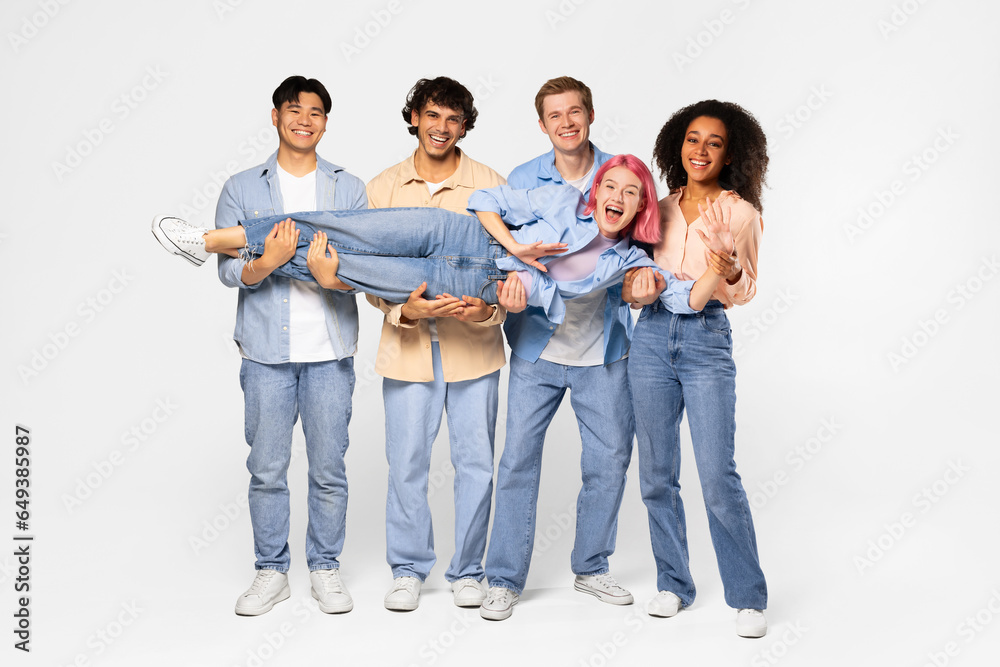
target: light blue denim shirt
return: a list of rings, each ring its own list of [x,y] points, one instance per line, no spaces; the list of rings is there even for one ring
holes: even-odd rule
[[[289,305],[290,279],[272,275],[253,285],[245,285],[241,279],[245,261],[219,254],[218,271],[220,279],[227,287],[240,287],[234,338],[247,358],[265,364],[289,362]],[[265,163],[234,175],[224,184],[216,212],[216,228],[235,226],[239,221],[285,214],[277,173],[277,151]],[[317,210],[368,208],[364,183],[338,166],[317,157]],[[358,313],[354,294],[321,289],[328,330],[337,360],[351,356],[356,352],[358,336]]]
[[[517,167],[512,171],[507,179],[507,184],[514,189],[529,189],[549,185],[562,185],[566,182],[555,166],[555,149]],[[613,155],[602,152],[591,142],[590,146],[594,153],[594,173]],[[589,197],[590,190],[592,183],[592,178],[582,194],[585,200]]]
[[[601,253],[593,274],[575,281],[554,281],[547,275],[511,256],[497,261],[497,267],[504,270],[527,270],[533,275],[527,301],[531,307],[522,313],[525,324],[508,333],[508,341],[513,351],[525,360],[535,362],[565,314],[565,300],[589,293],[609,284],[604,316],[604,364],[612,363],[623,357],[628,350],[633,325],[628,306],[621,298],[621,281],[627,269],[648,266],[662,274],[667,284],[659,300],[674,313],[693,313],[688,302],[693,281],[682,281],[659,267],[640,249],[631,245],[628,237],[623,237],[614,246]],[[567,243],[567,254],[583,249],[598,235],[599,229],[592,216],[584,214],[586,203],[574,187],[567,185],[551,185],[531,190],[515,190],[506,185],[475,192],[469,199],[469,211],[491,211],[499,214],[506,224],[514,228],[511,232],[517,242],[528,243],[537,241]],[[553,256],[539,259],[542,265],[552,261]]]

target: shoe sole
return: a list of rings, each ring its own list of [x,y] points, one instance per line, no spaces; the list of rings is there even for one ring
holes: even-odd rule
[[[270,611],[274,605],[288,599],[290,596],[290,587],[286,586],[267,606],[258,608],[242,609],[238,603],[235,609],[235,613],[240,616],[254,616],[261,615]]]
[[[395,602],[387,600],[384,600],[384,605],[387,610],[394,611],[412,611],[418,608],[419,604],[419,600],[412,602]]]
[[[628,605],[633,604],[634,599],[630,593],[626,596],[613,596],[593,588],[589,587],[578,582],[574,582],[574,587],[577,591],[591,595],[603,602],[615,605]]]
[[[485,600],[485,596],[477,599],[469,598],[462,599],[456,598],[454,599],[454,603],[457,607],[466,608],[473,608],[480,607]]]
[[[480,614],[483,619],[496,621],[505,620],[511,616],[513,611],[513,607],[518,603],[515,599],[509,607],[501,610],[490,610],[480,607]]]
[[[743,638],[749,638],[756,639],[763,638],[766,634],[766,626],[762,629],[753,629],[743,630],[737,629],[737,635]]]
[[[646,610],[648,615],[650,616],[662,618],[670,618],[674,616],[679,613],[679,609],[673,611],[669,613],[666,613],[659,609],[653,609],[648,606]]]
[[[312,588],[311,593],[312,597],[317,600],[319,608],[323,613],[332,614],[337,614],[350,612],[353,608],[353,601],[340,605],[327,605],[321,602],[320,598],[316,591]]]
[[[190,255],[178,247],[168,238],[160,227],[160,223],[167,218],[172,218],[175,216],[157,216],[154,219],[151,231],[162,247],[172,254],[177,255],[182,257],[194,265],[200,267],[204,262]]]

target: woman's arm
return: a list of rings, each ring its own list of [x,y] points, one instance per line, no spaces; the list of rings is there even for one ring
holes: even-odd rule
[[[579,193],[574,189],[554,186],[529,190],[515,190],[507,186],[499,186],[477,191],[469,198],[468,209],[476,214],[485,229],[513,255],[523,262],[544,272],[546,268],[537,259],[544,257],[564,253],[568,244],[558,242],[558,225],[551,225],[549,218],[560,216],[575,216],[579,201]],[[536,241],[526,243],[518,242],[508,227],[520,227],[530,225]]]

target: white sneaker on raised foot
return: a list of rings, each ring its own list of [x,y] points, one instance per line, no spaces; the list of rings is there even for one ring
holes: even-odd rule
[[[659,591],[657,595],[647,603],[646,609],[648,614],[652,616],[668,618],[677,614],[682,605],[680,598],[672,592],[668,591]]]
[[[415,610],[418,606],[421,586],[421,582],[418,578],[410,576],[396,577],[392,587],[386,595],[384,599],[384,605],[386,609],[396,611],[410,611]]]
[[[238,598],[235,609],[235,614],[243,616],[256,616],[270,611],[275,604],[290,598],[290,591],[286,574],[275,570],[262,569],[257,571],[255,578],[250,588]]]
[[[631,593],[619,585],[609,572],[595,575],[577,575],[575,579],[574,588],[578,591],[593,595],[603,602],[618,605],[627,605],[633,603],[633,597]]]
[[[181,219],[171,216],[156,216],[152,224],[152,232],[161,245],[170,253],[181,256],[196,266],[201,266],[211,254],[206,251],[203,235],[210,230],[196,227]]]
[[[486,592],[482,582],[471,578],[462,578],[451,583],[455,605],[459,607],[479,607],[484,601],[486,596]]]
[[[353,610],[353,600],[341,580],[338,568],[310,571],[311,592],[312,597],[318,601],[318,605],[321,611],[330,614],[345,613]]]
[[[489,620],[504,620],[512,616],[512,607],[518,603],[519,595],[506,588],[498,587],[490,587],[488,591],[487,595],[480,608],[480,614],[482,618]]]
[[[766,635],[767,627],[767,623],[762,611],[754,609],[739,609],[737,616],[737,633],[740,637],[749,638],[760,638]]]

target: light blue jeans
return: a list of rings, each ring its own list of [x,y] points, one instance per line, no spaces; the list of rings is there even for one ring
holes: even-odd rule
[[[251,449],[246,465],[250,473],[249,502],[257,569],[271,569],[286,573],[290,564],[288,540],[290,512],[286,474],[291,460],[292,428],[301,414],[308,464],[308,524],[306,536],[306,560],[310,571],[339,568],[338,558],[343,547],[348,493],[344,457],[348,444],[348,426],[351,416],[351,399],[355,382],[353,357],[336,361],[301,363],[265,364],[243,359],[239,379],[245,396],[245,422],[246,440]]]
[[[434,380],[429,382],[407,382],[385,378],[383,384],[386,419],[386,454],[389,466],[386,518],[387,561],[394,577],[411,576],[425,580],[436,561],[431,516],[428,500],[428,482],[432,445],[439,431],[443,409],[447,412],[451,462],[454,469],[455,552],[445,576],[449,582],[463,578],[482,579],[493,484],[494,437],[498,400],[499,371],[468,381],[444,382],[438,342],[432,344]]]
[[[315,230],[326,231],[330,243],[336,248],[340,259],[338,278],[355,289],[397,303],[405,303],[411,292],[423,282],[427,282],[426,294],[432,296],[446,293],[456,296],[469,295],[496,304],[496,280],[504,280],[507,272],[496,270],[495,260],[508,256],[506,250],[482,227],[477,218],[441,209],[419,207],[361,210],[313,211],[242,221],[247,240],[246,252],[252,257],[263,253],[265,239],[275,224],[290,217],[296,221],[300,234],[296,255],[273,274],[306,281],[314,281],[306,263],[306,254]]]
[[[676,315],[657,303],[643,309],[634,332],[630,355],[629,376],[635,411],[641,494],[647,508],[653,553],[657,569],[657,589],[675,593],[686,607],[694,601],[696,590],[690,571],[685,516],[680,491],[680,423],[686,407],[693,448],[726,601],[733,608],[766,609],[767,599],[766,581],[759,564],[755,533],[747,497],[735,464],[735,365],[732,358],[730,325],[721,303],[713,300],[700,314]]]
[[[505,447],[498,467],[495,515],[486,564],[486,574],[490,585],[506,588],[520,594],[525,586],[534,543],[540,470],[545,433],[567,389],[579,426],[582,444],[581,462],[582,486],[577,500],[575,541],[571,556],[571,569],[577,575],[593,575],[609,572],[608,558],[614,552],[619,511],[632,450],[633,422],[627,377],[628,360],[624,359],[605,366],[568,366],[539,359],[532,364],[512,353],[510,363],[507,432]],[[560,434],[560,440],[566,440],[568,434]]]

